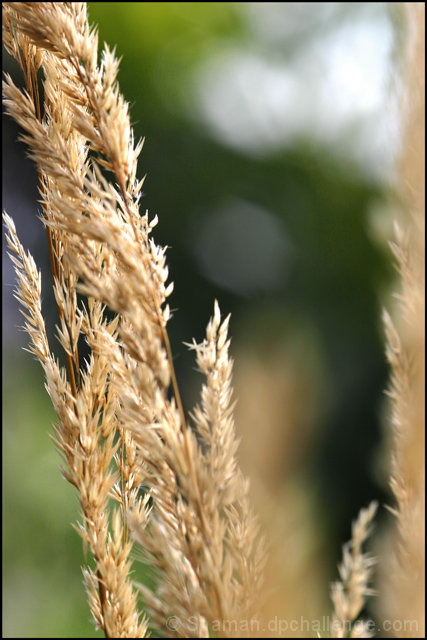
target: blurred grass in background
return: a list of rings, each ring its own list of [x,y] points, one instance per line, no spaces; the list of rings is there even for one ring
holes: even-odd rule
[[[175,311],[169,327],[178,376],[187,409],[197,400],[201,379],[182,341],[201,340],[216,297],[224,313],[232,312],[231,329],[242,465],[252,478],[254,500],[263,507],[262,517],[275,550],[271,582],[279,585],[278,599],[269,602],[279,616],[328,614],[328,583],[336,574],[335,565],[359,508],[374,499],[389,500],[378,456],[381,445],[380,417],[387,372],[383,353],[380,311],[392,270],[386,242],[390,217],[385,194],[390,185],[398,126],[392,90],[399,29],[387,3],[88,3],[91,21],[99,26],[100,43],[107,42],[122,58],[119,79],[121,91],[130,103],[136,138],[146,136],[139,167],[140,176],[148,173],[141,206],[160,218],[155,241],[169,246],[168,261],[175,288],[171,303]],[[15,328],[22,323],[12,296],[13,271],[3,249],[3,343],[4,495],[3,577],[4,637],[94,637],[79,570],[84,561],[80,539],[69,524],[78,518],[77,498],[59,474],[59,459],[48,436],[54,417],[38,365],[20,349],[27,337]],[[39,220],[34,166],[25,158],[14,122],[3,123],[3,206],[15,221],[22,241],[42,268],[44,309],[53,338],[54,316],[45,235]],[[4,68],[18,79],[11,60],[4,58]]]

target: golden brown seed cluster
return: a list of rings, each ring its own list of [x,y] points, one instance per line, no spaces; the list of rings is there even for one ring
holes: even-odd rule
[[[255,615],[256,592],[260,588],[263,553],[247,498],[247,484],[238,469],[235,454],[237,446],[232,416],[231,363],[228,356],[227,321],[222,322],[217,303],[203,343],[193,345],[200,370],[206,377],[200,404],[193,412],[189,426],[180,400],[166,327],[170,312],[166,301],[172,290],[165,261],[165,251],[150,238],[156,221],[140,215],[138,203],[142,182],[136,178],[137,160],[143,143],[135,144],[129,122],[128,107],[117,86],[118,60],[106,46],[99,65],[97,32],[89,28],[85,3],[3,3],[4,41],[7,51],[18,60],[26,81],[26,91],[20,91],[7,76],[3,85],[6,111],[19,123],[39,172],[40,189],[58,316],[57,336],[66,355],[67,367],[61,370],[49,346],[42,314],[40,276],[32,258],[24,253],[11,218],[5,215],[9,245],[19,278],[17,295],[22,305],[33,350],[45,370],[47,388],[58,416],[54,439],[63,459],[63,474],[78,490],[83,519],[77,528],[93,556],[93,564],[84,569],[88,599],[94,619],[108,637],[145,637],[148,623],[138,612],[137,591],[130,578],[132,543],[138,544],[146,561],[158,571],[158,585],[153,593],[141,587],[152,624],[160,631],[166,631],[167,617],[173,614],[182,621],[178,635],[206,636],[212,621],[235,620]],[[82,367],[79,356],[79,337],[83,334],[90,348],[90,359]],[[42,66],[44,79],[44,101],[40,102],[37,73]],[[77,293],[85,294],[86,302],[79,305]]]
[[[76,527],[91,555],[90,563],[83,569],[90,608],[95,621],[108,637],[146,637],[149,623],[164,637],[208,637],[212,629],[221,636],[240,635],[241,624],[258,618],[265,549],[248,498],[248,483],[239,469],[233,416],[232,373],[228,334],[229,317],[222,319],[217,301],[203,341],[190,345],[204,379],[199,402],[187,418],[182,407],[167,331],[170,310],[167,301],[174,285],[168,281],[165,250],[155,244],[151,233],[157,221],[138,211],[142,180],[137,180],[137,161],[143,142],[135,144],[126,103],[117,85],[118,59],[106,45],[98,62],[98,36],[88,23],[85,2],[4,2],[3,9],[3,44],[20,65],[26,88],[20,91],[7,74],[3,86],[5,109],[18,123],[38,170],[40,195],[58,317],[57,333],[67,364],[62,368],[49,345],[41,305],[41,277],[33,258],[21,247],[12,218],[4,214],[10,254],[17,273],[16,297],[21,305],[32,352],[44,368],[46,387],[58,416],[54,439],[63,462],[63,475],[78,491],[82,520]],[[385,312],[386,351],[392,372],[390,388],[392,419],[396,433],[391,472],[399,535],[398,550],[384,587],[387,602],[380,615],[418,620],[420,636],[424,631],[423,607],[425,544],[424,461],[425,379],[424,269],[425,147],[418,127],[424,113],[424,3],[405,3],[413,49],[409,53],[408,91],[412,99],[408,120],[408,142],[402,172],[411,189],[411,218],[404,233],[397,228],[393,249],[399,268],[402,285],[400,323]],[[339,580],[330,589],[334,608],[332,637],[371,637],[369,623],[357,620],[369,595],[374,559],[362,550],[377,508],[374,502],[354,521],[351,541],[344,546]],[[131,554],[133,547],[154,570],[158,581],[153,589],[132,583]],[[81,364],[79,346],[82,335],[91,349],[87,362]],[[139,594],[150,619],[141,614]],[[43,79],[43,101],[37,87]]]

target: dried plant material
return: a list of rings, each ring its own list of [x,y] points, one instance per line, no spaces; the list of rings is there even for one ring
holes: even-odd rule
[[[333,583],[331,587],[331,596],[334,606],[334,615],[332,621],[332,637],[338,638],[353,637],[372,637],[368,623],[357,619],[365,605],[367,596],[374,595],[374,591],[369,587],[372,575],[372,569],[376,561],[370,554],[362,552],[362,546],[371,533],[371,525],[378,505],[373,501],[367,509],[362,509],[357,519],[352,526],[352,538],[343,548],[343,559],[339,567],[340,581]]]
[[[228,318],[223,319],[217,301],[203,341],[190,344],[204,380],[199,402],[188,417],[184,414],[167,331],[170,314],[168,299],[172,292],[164,249],[152,239],[157,220],[139,212],[139,203],[143,180],[137,179],[137,161],[143,142],[135,142],[129,119],[129,108],[117,85],[119,61],[106,44],[98,61],[98,33],[88,25],[86,3],[4,2],[3,7],[3,42],[22,70],[26,89],[20,91],[6,73],[3,85],[5,110],[22,127],[22,137],[38,170],[40,197],[58,319],[56,334],[66,362],[62,368],[48,341],[41,302],[41,276],[33,259],[22,247],[12,219],[4,213],[8,244],[17,275],[16,296],[21,305],[30,342],[29,351],[40,361],[46,377],[46,387],[58,417],[53,439],[63,461],[63,475],[77,490],[82,520],[76,527],[90,555],[83,570],[89,606],[95,623],[107,637],[147,637],[149,623],[162,637],[238,637],[259,620],[265,558],[264,544],[249,503],[248,483],[239,468],[233,414],[232,361],[229,355]],[[418,181],[422,155],[417,125],[420,111],[420,92],[414,89],[417,116],[411,121],[405,177],[416,167],[412,219],[403,232],[396,228],[395,254],[402,281],[400,320],[384,314],[388,358],[392,366],[391,399],[396,438],[392,474],[399,534],[399,553],[391,572],[388,606],[401,619],[413,618],[424,632],[423,601],[424,557],[424,280],[424,192]],[[373,502],[353,524],[352,539],[344,548],[339,580],[332,587],[334,637],[371,637],[369,622],[357,620],[371,591],[372,557],[362,551],[377,506]],[[133,554],[153,569],[155,587],[134,584],[132,578]],[[420,3],[407,3],[417,37],[413,55],[420,61]],[[83,338],[91,352],[84,363],[79,350]]]
[[[38,168],[43,222],[46,227],[58,321],[57,336],[66,358],[66,368],[60,368],[48,344],[41,307],[41,280],[33,259],[23,251],[10,216],[4,216],[12,258],[18,274],[17,296],[22,305],[33,352],[44,367],[47,388],[59,418],[54,440],[64,462],[63,475],[78,491],[83,520],[77,528],[92,556],[93,564],[83,569],[90,608],[95,621],[108,637],[145,637],[148,624],[138,611],[137,590],[130,579],[132,539],[159,576],[155,593],[140,587],[153,625],[168,636],[209,636],[208,624],[221,635],[223,622],[254,617],[263,561],[262,543],[256,542],[258,529],[248,504],[247,483],[238,470],[231,398],[231,362],[228,357],[227,319],[221,323],[217,302],[204,343],[194,346],[199,367],[206,378],[200,406],[194,410],[193,427],[187,424],[176,379],[166,326],[171,312],[166,302],[173,289],[165,262],[165,250],[155,244],[150,235],[157,221],[139,214],[139,194],[143,183],[135,178],[142,141],[135,145],[126,103],[117,86],[118,59],[105,45],[99,66],[97,34],[88,24],[85,3],[17,3],[3,3],[4,44],[21,65],[27,90],[19,90],[7,74],[3,86],[5,109],[24,130],[22,138]],[[90,357],[82,366],[79,355],[79,339],[83,334],[90,348]],[[43,67],[43,104],[37,91],[37,71]],[[78,303],[78,292],[88,297],[86,303]]]
[[[163,407],[164,423],[161,429],[139,430],[136,425],[132,427],[133,437],[146,463],[147,476],[146,481],[154,504],[148,526],[140,526],[137,513],[131,516],[131,527],[148,563],[155,568],[160,580],[154,597],[141,587],[151,616],[160,632],[170,634],[164,623],[173,615],[180,637],[204,637],[209,624],[219,636],[227,632],[226,624],[239,631],[239,622],[255,616],[256,608],[254,598],[261,588],[261,572],[264,560],[261,544],[256,543],[257,527],[249,508],[246,482],[239,471],[235,457],[237,445],[232,417],[231,388],[231,362],[228,357],[227,318],[222,322],[219,307],[215,302],[214,316],[207,327],[206,338],[201,344],[193,343],[199,368],[206,377],[206,384],[202,387],[201,403],[193,412],[194,429],[182,431],[174,405]]]
[[[396,297],[398,303],[391,314],[384,310],[383,318],[387,343],[386,354],[391,367],[391,379],[388,393],[390,400],[390,431],[392,435],[390,484],[395,498],[396,536],[389,542],[390,548],[388,561],[380,587],[381,596],[379,606],[383,618],[392,622],[391,633],[397,637],[422,637],[425,633],[425,3],[402,3],[406,31],[404,69],[405,98],[402,113],[404,131],[401,162],[401,183],[407,215],[395,226],[395,239],[391,246],[399,274],[399,293]]]

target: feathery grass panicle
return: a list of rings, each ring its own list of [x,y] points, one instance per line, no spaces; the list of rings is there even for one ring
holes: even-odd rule
[[[361,509],[357,519],[352,523],[352,539],[343,546],[343,559],[339,567],[340,580],[331,585],[331,596],[334,606],[334,613],[332,623],[332,637],[338,638],[351,637],[372,637],[368,625],[365,621],[357,619],[365,604],[367,597],[376,594],[369,586],[371,580],[373,567],[376,561],[370,554],[362,552],[362,545],[370,535],[372,530],[371,524],[377,509],[377,503],[373,502],[365,509]]]
[[[78,490],[83,519],[78,531],[93,554],[94,566],[83,569],[92,617],[108,637],[143,637],[148,629],[145,619],[140,622],[136,591],[130,579],[131,531],[143,554],[160,577],[155,593],[141,589],[154,625],[168,636],[209,636],[208,626],[252,616],[263,563],[262,544],[256,542],[258,530],[247,500],[247,483],[238,471],[231,399],[231,362],[228,357],[227,319],[221,324],[218,304],[202,345],[194,344],[200,369],[207,379],[200,405],[193,412],[193,428],[187,425],[177,384],[166,327],[170,312],[166,301],[172,290],[165,261],[165,251],[150,238],[156,221],[140,215],[138,203],[142,181],[136,180],[136,162],[143,143],[134,144],[126,101],[121,97],[116,80],[119,62],[106,45],[99,66],[97,33],[89,28],[85,3],[17,3],[4,3],[4,41],[9,52],[22,64],[27,89],[21,92],[7,75],[3,85],[5,109],[25,131],[23,137],[38,168],[43,219],[46,228],[59,325],[56,332],[66,357],[66,369],[60,369],[47,344],[40,302],[40,279],[32,259],[24,254],[10,217],[4,216],[19,277],[18,296],[25,310],[33,350],[45,369],[48,390],[60,420],[55,429],[55,443],[64,460],[64,475]],[[79,364],[79,336],[82,332],[91,350],[86,366]],[[41,63],[44,74],[44,101],[41,105],[37,89],[37,72]],[[167,620],[172,614],[180,622],[177,628],[168,628]],[[78,304],[78,291],[88,296],[86,304]]]
[[[425,632],[425,3],[401,3],[406,25],[406,47],[404,52],[405,94],[402,110],[403,140],[400,168],[401,187],[406,209],[406,216],[395,225],[395,240],[391,245],[399,275],[399,291],[396,308],[391,313],[384,311],[383,316],[386,339],[386,355],[391,367],[391,378],[388,393],[390,400],[390,431],[394,439],[391,449],[390,485],[395,498],[396,536],[392,543],[391,558],[381,584],[380,612],[383,617],[397,622],[392,631],[399,637],[423,636]]]
[[[45,369],[48,390],[60,420],[55,429],[55,440],[64,462],[63,474],[78,490],[84,523],[77,528],[94,555],[95,567],[84,570],[91,610],[95,620],[108,637],[143,637],[146,632],[145,622],[140,623],[136,603],[136,592],[129,579],[131,545],[118,526],[118,511],[112,515],[113,528],[110,532],[108,506],[113,486],[118,483],[117,471],[111,471],[111,465],[121,441],[116,441],[117,424],[115,417],[116,397],[109,383],[110,371],[104,353],[92,351],[86,370],[79,368],[78,340],[81,330],[88,335],[105,325],[100,301],[90,300],[87,308],[77,306],[77,275],[67,257],[73,249],[70,235],[66,230],[55,230],[55,203],[74,187],[82,184],[88,167],[86,140],[73,126],[69,100],[60,87],[59,78],[70,69],[70,61],[64,58],[59,65],[55,56],[30,39],[19,27],[20,13],[34,20],[42,7],[24,3],[12,3],[4,7],[5,27],[14,30],[6,35],[9,50],[14,53],[25,73],[27,92],[20,92],[7,77],[4,86],[6,108],[26,132],[24,139],[30,146],[33,158],[38,166],[43,209],[43,220],[47,228],[54,291],[59,321],[57,336],[66,356],[67,370],[61,370],[49,350],[42,320],[40,301],[40,287],[33,286],[33,296],[25,295],[31,278],[31,264],[23,258],[23,252],[9,219],[5,218],[9,231],[9,244],[21,259],[20,271],[26,274],[27,281],[20,280],[21,301],[33,320],[27,328],[33,341],[33,350]],[[40,59],[44,70],[44,105],[40,105],[36,77]],[[85,6],[76,7],[70,11],[75,15],[76,33],[84,23]],[[120,498],[123,519],[126,498],[123,492]],[[55,6],[55,10],[67,12],[69,8]],[[117,323],[113,321],[108,328],[113,333]],[[117,464],[118,472],[123,476],[123,469]]]
[[[139,201],[143,180],[137,180],[137,161],[143,142],[135,143],[129,119],[129,108],[117,85],[119,61],[106,44],[99,59],[97,31],[89,26],[86,3],[54,2],[3,2],[3,45],[23,72],[25,90],[18,89],[7,74],[3,84],[5,109],[24,130],[21,136],[38,168],[40,197],[58,319],[56,332],[67,366],[61,367],[48,342],[41,302],[41,277],[32,257],[22,248],[12,219],[4,213],[8,244],[17,275],[16,296],[21,305],[31,343],[29,348],[44,368],[47,389],[58,417],[53,436],[63,462],[63,476],[77,489],[83,521],[76,527],[92,556],[83,570],[91,615],[107,637],[146,637],[149,623],[139,612],[138,599],[140,593],[152,626],[164,637],[200,637],[238,635],[258,614],[265,551],[248,499],[248,483],[239,469],[233,417],[232,362],[229,356],[228,318],[222,319],[217,301],[203,341],[191,345],[204,380],[200,400],[187,419],[180,397],[167,330],[170,311],[167,301],[174,287],[168,280],[165,250],[151,239],[157,219],[139,213]],[[396,319],[384,312],[388,357],[392,370],[390,390],[393,426],[396,434],[391,477],[400,546],[382,595],[385,617],[416,621],[420,635],[424,630],[423,598],[424,590],[424,286],[424,129],[424,3],[405,3],[409,23],[408,84],[407,147],[401,174],[409,188],[411,217],[397,233],[393,247],[403,287]],[[334,637],[370,637],[369,623],[357,620],[368,596],[374,558],[362,551],[377,506],[373,502],[354,522],[351,541],[344,547],[339,581],[332,585]],[[131,557],[133,548],[154,571],[157,581],[153,590],[131,581]],[[91,352],[84,365],[79,350],[83,336]]]
[[[231,414],[231,362],[228,356],[229,342],[227,338],[228,317],[221,323],[220,307],[215,303],[214,316],[208,324],[205,340],[200,344],[193,343],[199,368],[207,378],[202,390],[202,403],[193,412],[194,429],[182,433],[175,422],[164,424],[160,439],[156,430],[139,430],[133,427],[135,441],[147,462],[147,482],[153,502],[153,509],[148,526],[138,527],[138,519],[132,516],[134,535],[145,553],[147,561],[156,569],[159,579],[157,591],[152,595],[142,586],[145,602],[158,630],[169,635],[170,629],[165,628],[165,620],[174,614],[179,637],[205,637],[209,626],[222,636],[231,628],[239,629],[238,622],[255,616],[254,597],[260,590],[263,560],[262,543],[256,544],[257,525],[250,511],[247,496],[247,484],[238,470],[234,456],[237,446]]]

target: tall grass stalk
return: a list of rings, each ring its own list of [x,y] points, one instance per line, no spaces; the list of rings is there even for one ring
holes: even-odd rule
[[[392,436],[389,456],[391,460],[390,483],[395,500],[396,533],[390,544],[390,558],[384,567],[380,590],[380,606],[383,617],[396,621],[393,634],[398,637],[424,636],[425,632],[425,3],[411,2],[402,4],[405,26],[403,69],[404,100],[402,106],[403,137],[400,164],[401,191],[405,214],[395,224],[395,238],[391,245],[399,276],[396,295],[396,306],[391,310],[383,313],[386,338],[386,354],[391,367],[391,377],[388,393],[390,400],[389,428]]]
[[[229,355],[228,318],[223,318],[216,300],[203,342],[189,344],[204,380],[197,406],[186,416],[181,399],[167,331],[170,309],[167,302],[174,286],[168,280],[165,251],[151,237],[157,221],[138,209],[143,181],[137,179],[137,161],[143,142],[135,143],[126,103],[117,86],[118,60],[106,44],[99,60],[97,31],[88,26],[86,3],[7,2],[3,4],[3,43],[22,69],[26,89],[20,91],[7,74],[3,86],[5,108],[25,132],[22,136],[38,169],[40,199],[58,318],[57,334],[66,362],[61,366],[48,341],[41,301],[41,276],[31,255],[24,250],[11,217],[4,213],[8,244],[18,279],[16,291],[30,339],[30,350],[42,364],[49,394],[58,417],[53,438],[63,461],[62,475],[77,489],[82,518],[76,527],[92,556],[83,570],[89,605],[94,621],[107,637],[146,637],[150,626],[164,637],[240,636],[249,620],[258,619],[265,558],[264,544],[250,506],[248,483],[239,469],[233,417],[232,362]],[[413,214],[407,232],[397,230],[394,247],[402,282],[400,318],[384,314],[388,355],[392,370],[390,392],[396,440],[393,456],[392,486],[396,499],[399,542],[385,606],[403,617],[414,616],[424,632],[422,605],[424,570],[424,446],[424,323],[424,193],[418,168],[425,155],[417,125],[423,105],[418,72],[410,85],[417,114],[409,119],[405,176],[417,176],[412,188]],[[374,502],[353,523],[352,539],[344,548],[339,581],[332,585],[332,637],[370,637],[367,623],[357,621],[371,592],[373,558],[362,550],[376,510]],[[156,572],[155,588],[133,584],[132,559],[136,552]],[[407,3],[409,17],[415,20],[415,60],[421,61],[420,3]],[[91,351],[84,363],[81,354],[82,337]]]
[[[89,27],[85,3],[3,3],[4,44],[9,53],[20,63],[27,89],[21,92],[7,75],[3,87],[6,111],[19,123],[39,172],[39,186],[59,322],[56,332],[65,354],[66,368],[61,368],[49,346],[41,306],[41,278],[33,259],[23,249],[10,216],[4,215],[11,256],[18,274],[17,292],[31,340],[31,350],[44,368],[47,389],[58,416],[54,440],[63,460],[63,475],[78,491],[83,520],[77,527],[94,560],[83,570],[92,617],[107,637],[145,637],[148,623],[138,612],[137,591],[130,578],[133,539],[159,577],[154,592],[141,587],[151,622],[161,633],[187,637],[208,637],[210,624],[253,617],[256,593],[260,586],[263,552],[247,497],[248,485],[238,468],[232,411],[231,362],[228,355],[228,318],[223,320],[217,303],[202,344],[192,343],[198,365],[206,380],[199,403],[188,418],[184,415],[166,327],[171,312],[166,302],[172,290],[165,261],[165,250],[155,244],[150,234],[157,221],[139,213],[139,195],[143,182],[136,179],[137,161],[143,142],[135,145],[126,104],[117,86],[118,60],[106,45],[98,65],[98,33]],[[78,353],[82,333],[90,348],[90,358],[83,365]],[[37,89],[43,71],[43,102]],[[173,630],[166,625],[171,615],[176,620]],[[78,293],[86,295],[86,302],[79,303]]]

